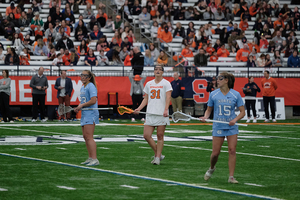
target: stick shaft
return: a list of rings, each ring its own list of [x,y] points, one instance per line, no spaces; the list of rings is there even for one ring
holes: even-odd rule
[[[110,110],[114,109],[111,107],[107,107],[109,108],[82,108],[82,110]]]
[[[213,122],[218,123],[229,124],[229,122],[220,121],[216,120],[206,119],[206,122]],[[243,126],[247,126],[247,124],[237,123],[234,124],[236,125]],[[201,120],[199,118],[191,117],[191,119],[196,120]]]

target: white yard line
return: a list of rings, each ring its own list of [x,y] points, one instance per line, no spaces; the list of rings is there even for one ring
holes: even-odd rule
[[[22,150],[22,151],[27,149],[19,148],[14,148],[17,150]]]
[[[66,150],[66,148],[64,148],[56,147],[56,149]]]
[[[129,188],[134,189],[138,189],[139,187],[127,185],[121,185],[119,186]]]
[[[263,187],[265,186],[257,184],[249,183],[243,183],[246,185],[255,186],[259,187]]]
[[[266,148],[270,148],[270,146],[268,146],[258,145],[258,147]]]
[[[141,146],[138,148],[147,149],[151,149],[151,147],[141,147]]]
[[[38,161],[47,163],[60,165],[64,166],[90,170],[107,173],[134,178],[136,178],[144,180],[155,181],[168,184],[175,184],[179,186],[183,186],[192,188],[210,190],[208,191],[220,192],[237,195],[251,197],[265,199],[275,200],[279,200],[278,198],[267,196],[248,193],[235,191],[233,190],[229,190],[223,189],[204,186],[199,185],[195,184],[181,182],[164,179],[150,177],[132,174],[121,172],[91,167],[77,165],[61,162],[43,159],[28,157],[10,154],[2,153],[0,153],[0,155],[5,156],[30,160],[34,161]],[[62,186],[65,187],[67,186]]]
[[[58,188],[70,190],[76,190],[76,188],[69,187],[65,186],[57,186]]]
[[[0,191],[8,191],[8,190],[4,188],[0,188]]]
[[[98,147],[98,149],[108,149],[110,148],[102,147]]]

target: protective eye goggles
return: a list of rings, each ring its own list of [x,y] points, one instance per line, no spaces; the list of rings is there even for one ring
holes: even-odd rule
[[[80,76],[82,77],[89,78],[91,76],[88,74],[81,74]]]
[[[227,77],[223,76],[217,76],[216,79],[221,81],[225,79]]]

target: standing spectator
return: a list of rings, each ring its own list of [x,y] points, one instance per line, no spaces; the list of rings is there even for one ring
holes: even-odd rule
[[[202,49],[199,49],[199,54],[195,55],[194,58],[194,65],[198,67],[203,66],[207,66],[207,55],[206,57],[204,49],[200,48]]]
[[[98,61],[95,55],[94,56],[94,52],[93,49],[90,48],[87,55],[86,55],[84,60],[85,64],[85,65],[92,66],[96,66],[98,65]]]
[[[12,123],[14,122],[12,117],[9,105],[9,99],[11,88],[11,80],[9,77],[9,71],[7,70],[2,70],[2,75],[3,79],[0,79],[0,108],[3,119],[2,123],[3,122],[7,122],[10,121]],[[8,121],[7,120],[8,118]]]
[[[38,107],[40,107],[40,115],[42,123],[47,121],[45,118],[45,101],[46,91],[48,87],[48,82],[47,77],[43,74],[44,72],[44,68],[42,67],[40,67],[37,74],[33,76],[30,82],[30,86],[32,89],[32,101],[33,105],[32,110],[33,108],[33,113],[32,122],[36,122],[37,121],[38,113]]]
[[[245,102],[247,111],[247,115],[248,119],[247,119],[246,123],[249,123],[250,121],[250,107],[251,107],[253,114],[254,120],[253,118],[253,123],[255,123],[257,122],[256,117],[256,107],[255,109],[256,101],[256,96],[257,92],[260,92],[260,88],[258,86],[254,81],[254,79],[252,75],[248,80],[249,82],[244,86],[243,91],[245,95]]]
[[[61,77],[57,78],[55,84],[54,88],[57,90],[57,96],[59,104],[60,105],[65,104],[66,107],[70,106],[70,99],[73,88],[72,82],[70,78],[68,78],[65,70],[62,70],[61,73]],[[71,113],[69,112],[67,113],[66,114],[66,118],[65,120],[71,121]],[[58,117],[60,117],[60,121],[64,121],[64,115],[62,115]]]
[[[130,74],[129,77],[129,78],[131,85],[130,91],[130,95],[132,98],[132,102],[133,104],[132,109],[135,110],[140,105],[143,100],[144,88],[144,83],[146,79],[146,76],[143,76]],[[145,121],[144,116],[145,115],[137,115],[137,117],[142,118],[141,121]],[[136,121],[132,114],[132,116],[131,121],[134,122]]]
[[[288,58],[288,65],[286,66],[294,68],[299,68],[300,66],[300,58],[299,58],[297,50],[294,50],[292,55]]]
[[[148,25],[150,21],[151,17],[149,13],[148,12],[146,7],[143,7],[142,12],[143,13],[139,14],[139,22],[140,20],[141,24],[146,25]]]
[[[178,72],[174,72],[173,76],[174,80],[171,83],[173,90],[171,94],[171,100],[172,104],[173,112],[177,112],[178,111],[182,112],[182,107],[183,95],[182,84],[180,78],[179,80],[179,76]]]
[[[265,118],[266,118],[264,122],[269,122],[269,103],[271,108],[272,120],[274,122],[276,122],[275,115],[275,92],[277,89],[277,85],[276,80],[270,77],[269,72],[270,71],[264,71],[264,77],[261,81],[261,83],[263,90],[262,97],[263,95],[263,101],[265,113]]]
[[[140,51],[138,47],[134,47],[133,49],[134,53],[134,56],[131,60],[131,64],[133,71],[133,75],[141,75],[143,71],[144,61],[144,57],[142,53]]]
[[[7,54],[5,58],[5,65],[19,65],[19,58],[15,51],[15,49],[13,48],[8,47],[7,50]]]

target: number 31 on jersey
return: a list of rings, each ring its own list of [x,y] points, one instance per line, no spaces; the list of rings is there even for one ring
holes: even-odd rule
[[[150,91],[151,95],[150,98],[153,99],[160,99],[160,89],[157,90],[153,89]]]

